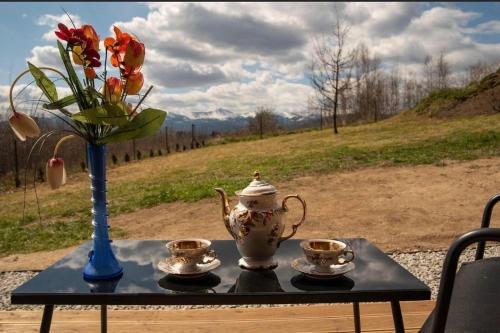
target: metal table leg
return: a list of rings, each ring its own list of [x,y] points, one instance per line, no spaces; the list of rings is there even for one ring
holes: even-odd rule
[[[395,330],[396,333],[403,333],[405,332],[404,325],[399,301],[391,301],[391,305],[393,318],[394,322]]]
[[[101,333],[107,333],[107,305],[101,305]]]
[[[40,328],[40,333],[49,333],[50,331],[51,322],[53,313],[54,305],[50,304],[48,304],[44,306],[44,308],[41,325]]]
[[[354,323],[356,333],[361,333],[360,317],[359,302],[353,302]]]

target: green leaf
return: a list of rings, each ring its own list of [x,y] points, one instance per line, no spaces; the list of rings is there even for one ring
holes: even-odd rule
[[[28,61],[28,66],[31,73],[37,85],[43,92],[48,99],[52,102],[58,101],[57,91],[54,83],[37,67],[29,62]]]
[[[77,101],[75,96],[73,95],[69,95],[61,99],[51,103],[45,104],[42,106],[46,109],[51,110],[61,109],[65,107],[73,104]]]
[[[123,103],[118,103],[116,104],[107,104],[93,108],[84,110],[72,116],[72,119],[84,123],[88,123],[96,125],[107,125],[118,126],[123,125],[128,123],[129,117],[127,112],[126,107]]]
[[[133,139],[143,138],[151,135],[157,132],[162,126],[167,114],[165,111],[149,108],[144,110],[134,117],[130,122],[123,126],[118,128],[102,139],[98,140],[98,144],[126,141]]]
[[[87,105],[85,98],[84,90],[80,81],[75,71],[68,54],[65,49],[61,42],[58,39],[57,44],[61,58],[68,74],[69,80],[74,86],[75,91],[77,100],[82,108]]]

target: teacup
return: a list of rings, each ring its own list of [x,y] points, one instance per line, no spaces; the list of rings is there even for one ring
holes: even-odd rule
[[[181,266],[183,271],[195,268],[196,264],[206,264],[210,263],[216,259],[215,251],[210,249],[211,242],[209,240],[201,239],[183,239],[179,240],[175,240],[167,243],[166,246],[171,254],[174,261]]]
[[[346,264],[354,259],[354,254],[352,250],[347,248],[346,244],[339,241],[327,239],[309,239],[301,242],[300,245],[303,250],[307,261],[311,264],[315,266],[318,271],[328,271],[332,265]]]

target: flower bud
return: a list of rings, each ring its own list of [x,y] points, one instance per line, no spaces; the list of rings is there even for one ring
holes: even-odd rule
[[[95,79],[96,75],[96,73],[94,69],[90,67],[88,67],[84,69],[85,76],[90,79]]]
[[[127,44],[124,59],[124,63],[125,67],[131,70],[137,69],[141,67],[144,62],[145,52],[145,48],[144,44],[132,38]]]
[[[65,184],[66,182],[66,173],[63,158],[51,158],[47,163],[46,167],[46,171],[47,179],[51,189],[56,189]]]
[[[40,134],[40,130],[38,126],[34,120],[29,116],[23,113],[19,112],[14,112],[9,119],[9,123],[16,136],[22,141],[26,141],[26,137],[37,138]]]
[[[141,90],[144,83],[144,78],[142,72],[137,72],[139,73],[131,74],[129,75],[126,81],[126,85],[125,89],[127,94],[129,95],[133,95],[137,94]]]
[[[119,101],[121,96],[122,90],[120,79],[119,79],[115,77],[108,77],[105,84],[103,87],[103,92],[102,92],[104,96],[106,101],[110,102],[115,103]]]

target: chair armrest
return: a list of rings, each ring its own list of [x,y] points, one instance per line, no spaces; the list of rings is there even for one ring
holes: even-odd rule
[[[485,207],[483,213],[482,219],[481,228],[489,228],[490,224],[493,207],[497,204],[496,203],[500,201],[500,194],[497,194],[490,198]],[[477,248],[475,256],[475,260],[477,260],[482,259],[484,255],[485,245],[485,241],[480,241]]]
[[[436,303],[435,314],[431,332],[434,333],[440,333],[444,332],[454,283],[458,264],[459,257],[465,248],[472,244],[483,241],[496,241],[500,242],[500,228],[482,228],[480,229],[476,229],[463,235],[453,242],[448,251],[444,261],[440,284],[439,291]]]

